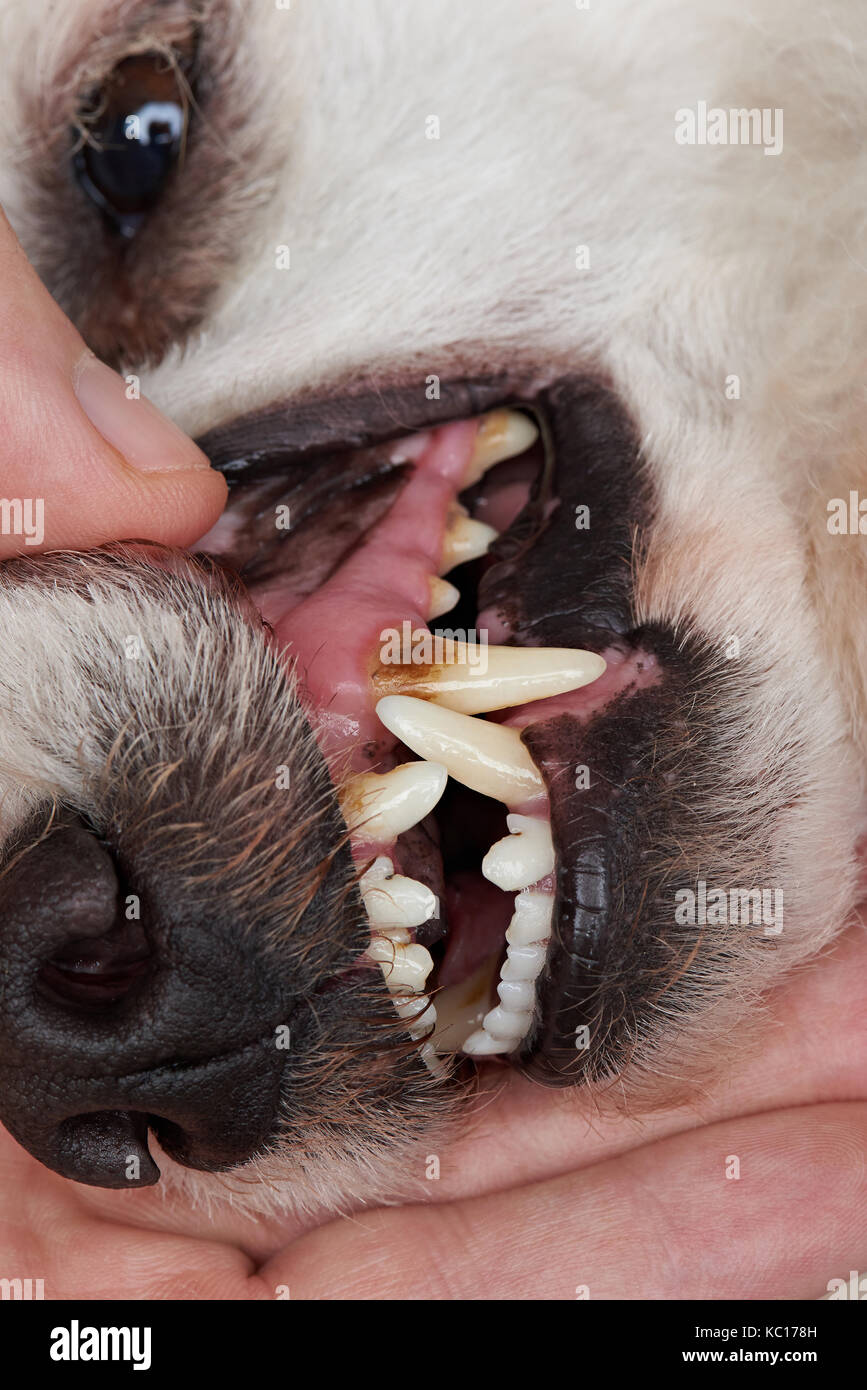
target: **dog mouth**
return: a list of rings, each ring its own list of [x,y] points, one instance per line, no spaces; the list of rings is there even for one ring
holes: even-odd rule
[[[588,513],[611,468],[604,452],[625,447],[608,393],[600,413],[598,387],[570,382],[509,398],[445,423],[441,399],[429,413],[403,405],[371,430],[357,401],[352,424],[334,405],[297,426],[273,413],[214,431],[199,442],[231,483],[228,511],[198,547],[237,571],[296,677],[313,730],[338,791],[371,931],[366,962],[381,969],[399,1015],[434,1072],[447,1054],[506,1058],[574,1080],[597,983],[608,886],[605,863],[575,828],[585,822],[590,773],[580,756],[582,733],[606,706],[658,683],[659,661],[630,616],[628,541],[606,554],[604,583],[587,580]]]

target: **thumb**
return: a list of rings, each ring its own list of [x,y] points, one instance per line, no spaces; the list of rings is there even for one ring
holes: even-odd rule
[[[6,218],[0,213],[0,460],[0,558],[56,547],[87,548],[112,539],[140,538],[187,546],[210,529],[224,506],[227,486],[192,440],[144,398],[136,399],[135,378],[130,385],[91,353],[30,266]]]

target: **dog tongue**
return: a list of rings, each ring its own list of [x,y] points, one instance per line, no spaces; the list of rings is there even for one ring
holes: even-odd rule
[[[385,628],[401,632],[403,623],[409,620],[413,628],[426,627],[431,609],[431,580],[439,574],[447,516],[469,466],[478,425],[474,420],[447,425],[388,447],[392,464],[407,462],[409,477],[391,507],[320,589],[298,603],[289,605],[275,588],[262,599],[263,616],[273,625],[278,644],[288,646],[317,722],[316,735],[328,758],[350,753],[344,767],[362,771],[395,743],[376,718],[369,677],[380,653]]]

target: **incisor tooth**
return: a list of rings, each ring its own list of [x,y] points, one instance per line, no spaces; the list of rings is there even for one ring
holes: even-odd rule
[[[546,819],[513,814],[507,815],[507,824],[510,834],[494,844],[485,856],[481,866],[483,875],[503,891],[514,891],[526,888],[554,871],[555,857],[550,825]]]
[[[498,534],[494,528],[470,518],[462,507],[456,505],[451,513],[444,533],[439,571],[440,575],[445,575],[458,565],[477,558],[485,554]]]
[[[431,576],[429,580],[429,592],[430,596],[428,616],[429,622],[452,610],[460,599],[460,590],[449,582],[437,576]]]
[[[342,811],[351,832],[363,833],[363,839],[373,842],[390,842],[424,818],[439,801],[447,780],[447,770],[435,762],[425,761],[401,764],[385,774],[365,773],[353,778],[344,789],[341,800]]]
[[[491,466],[510,458],[518,456],[533,444],[538,436],[538,428],[529,416],[513,409],[499,409],[488,414],[481,422],[476,438],[474,452],[461,487],[466,488],[476,483]]]
[[[470,644],[434,634],[431,638],[431,650],[443,657],[442,662],[428,664],[382,665],[373,675],[373,684],[384,694],[398,693],[412,695],[469,715],[502,709],[573,691],[597,679],[606,669],[605,659],[595,653],[578,649],[528,648]]]
[[[458,781],[473,790],[501,801],[508,806],[518,805],[544,792],[542,777],[515,729],[478,719],[409,696],[393,695],[381,699],[376,706],[378,716],[387,729],[420,756],[436,760]]]
[[[412,878],[394,874],[390,859],[381,855],[361,878],[360,887],[364,904],[372,927],[375,932],[387,931],[392,938],[395,930],[418,927],[437,914],[439,905],[437,897],[427,886]]]

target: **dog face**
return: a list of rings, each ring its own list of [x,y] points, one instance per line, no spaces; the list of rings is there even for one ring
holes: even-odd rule
[[[42,1161],[76,1179],[118,1187],[157,1180],[148,1130],[175,1182],[188,1170],[236,1172],[247,1199],[314,1203],[393,1194],[413,1147],[456,1110],[466,1068],[453,1054],[496,1055],[547,1084],[604,1086],[645,1106],[741,1049],[761,993],[837,931],[853,902],[863,763],[864,546],[827,528],[828,502],[856,487],[863,445],[863,294],[856,187],[863,106],[846,55],[860,20],[767,2],[749,27],[720,6],[523,4],[343,0],[246,9],[218,0],[198,6],[87,3],[7,17],[4,129],[11,148],[0,196],[39,272],[90,341],[195,436],[232,485],[228,512],[193,557],[138,544],[9,563],[0,572],[4,872],[0,908],[5,959],[3,1120]],[[766,140],[681,141],[701,105],[772,113]]]

